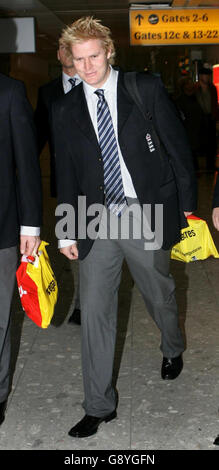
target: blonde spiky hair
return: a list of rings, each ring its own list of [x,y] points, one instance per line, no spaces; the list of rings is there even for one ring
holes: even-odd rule
[[[63,29],[60,41],[71,54],[71,46],[77,43],[85,41],[89,39],[101,39],[103,46],[107,52],[110,51],[111,55],[109,61],[112,65],[114,63],[115,49],[113,41],[111,37],[111,32],[109,28],[101,24],[101,20],[96,19],[92,16],[86,16],[88,17],[83,17],[77,20],[70,25]]]

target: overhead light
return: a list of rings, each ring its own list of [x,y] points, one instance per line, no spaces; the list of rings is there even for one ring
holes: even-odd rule
[[[142,1],[140,0],[140,2],[135,2],[137,3],[130,1],[129,4],[132,5],[138,5],[136,6],[143,5],[147,5],[151,6],[158,5],[162,5],[160,6],[166,5],[168,6],[172,4],[173,0],[159,1],[161,0],[144,0]]]
[[[172,2],[156,3],[151,3],[151,0],[150,1],[149,3],[143,2],[145,3],[136,4],[138,3],[130,3],[130,9],[136,10],[141,9],[158,9],[171,8],[171,6]]]

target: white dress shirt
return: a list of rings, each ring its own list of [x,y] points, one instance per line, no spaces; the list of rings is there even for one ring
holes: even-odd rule
[[[111,67],[109,76],[106,81],[101,87],[104,91],[104,95],[109,107],[113,123],[114,130],[117,142],[118,151],[120,163],[122,179],[123,183],[124,191],[126,197],[137,198],[137,197],[130,174],[126,166],[119,146],[118,139],[118,133],[117,118],[118,114],[117,109],[117,90],[118,72]],[[97,122],[97,107],[98,97],[94,92],[98,89],[93,87],[85,82],[83,82],[83,87],[88,107],[89,113],[97,136],[98,142],[99,140]],[[64,240],[58,240],[58,247],[60,248],[71,245],[76,242],[73,240],[66,239]]]

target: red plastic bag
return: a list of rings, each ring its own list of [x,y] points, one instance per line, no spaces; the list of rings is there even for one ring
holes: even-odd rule
[[[46,328],[49,326],[54,312],[54,308],[57,301],[58,292],[58,288],[56,280],[50,264],[49,258],[45,246],[49,244],[43,241],[42,241],[35,257],[30,257],[22,256],[20,265],[16,273],[17,281],[22,307],[29,318],[36,323],[39,327]]]

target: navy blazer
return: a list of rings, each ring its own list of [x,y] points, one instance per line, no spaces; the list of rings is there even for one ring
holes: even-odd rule
[[[163,248],[168,249],[179,240],[181,227],[186,226],[186,221],[182,211],[194,211],[196,207],[196,180],[191,152],[185,131],[174,106],[170,100],[160,79],[150,74],[137,74],[138,87],[143,101],[152,118],[153,124],[160,139],[159,149],[153,134],[153,129],[148,121],[146,122],[141,112],[125,88],[123,72],[119,72],[117,91],[118,129],[118,137],[121,150],[125,163],[131,176],[137,196],[141,204],[152,204],[152,215],[155,204],[163,204],[164,229],[163,238]],[[104,204],[104,187],[103,166],[99,144],[90,117],[85,97],[82,83],[54,104],[52,116],[56,155],[58,203],[65,203],[73,205],[77,217],[77,201],[79,195],[86,195],[88,206],[95,203]],[[94,240],[87,239],[79,241],[79,256],[82,260],[88,253]],[[154,147],[152,153],[146,137],[149,133]],[[88,224],[92,217],[87,217]],[[69,120],[64,119],[67,115]]]
[[[36,133],[33,118],[33,112],[26,95],[24,84],[17,80],[0,74],[0,157],[1,171],[0,194],[1,207],[0,208],[0,249],[15,246],[18,242],[20,225],[31,226],[40,226],[42,222],[41,209],[41,178],[37,150]]]
[[[56,197],[56,186],[55,169],[54,150],[54,146],[51,134],[50,126],[51,124],[50,119],[52,106],[53,102],[64,95],[64,92],[62,80],[62,74],[59,77],[44,85],[39,88],[36,109],[34,113],[34,119],[37,131],[38,151],[40,155],[47,141],[49,145],[50,157],[50,188],[51,196]]]

